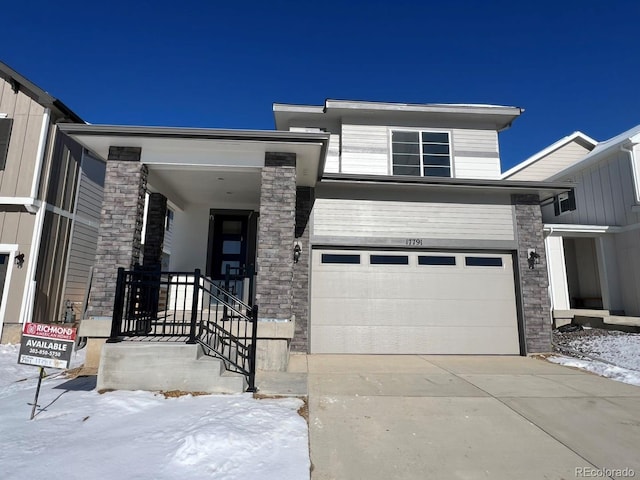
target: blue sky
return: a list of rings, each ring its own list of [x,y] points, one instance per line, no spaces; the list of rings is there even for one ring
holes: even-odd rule
[[[99,123],[273,129],[272,102],[322,104],[325,98],[422,103],[490,103],[525,107],[525,113],[500,137],[503,171],[576,129],[602,141],[640,123],[639,43],[640,2],[623,0],[449,1],[293,1],[247,2],[111,0],[106,2],[67,0],[57,2],[34,0],[27,2],[4,2],[0,59],[61,100],[88,122]]]

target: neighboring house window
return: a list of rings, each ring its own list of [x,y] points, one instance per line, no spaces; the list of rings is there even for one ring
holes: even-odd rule
[[[451,177],[450,137],[448,132],[392,130],[392,167],[393,175]]]
[[[562,213],[575,210],[576,209],[575,194],[573,190],[562,193],[554,197],[553,204],[554,202],[554,210],[555,216],[559,216]]]
[[[174,213],[171,209],[167,209],[166,214],[166,219],[165,230],[167,231],[171,231],[172,229],[173,221],[174,217]]]
[[[8,118],[0,118],[0,170],[4,170],[6,164],[6,160],[7,156],[12,125],[13,120]]]

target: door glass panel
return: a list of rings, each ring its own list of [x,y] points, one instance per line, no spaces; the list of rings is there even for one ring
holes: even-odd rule
[[[231,234],[242,235],[242,221],[228,220],[222,221],[222,234]]]
[[[238,261],[233,261],[223,260],[221,264],[221,274],[226,274],[227,265],[229,265],[230,269],[230,274],[232,275],[236,275],[240,272],[238,270],[240,266],[240,262]]]
[[[239,240],[225,240],[223,241],[222,252],[224,254],[240,254],[241,252],[241,241]]]

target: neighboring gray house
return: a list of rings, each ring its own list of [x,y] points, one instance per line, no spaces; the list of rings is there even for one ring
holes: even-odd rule
[[[68,303],[77,319],[81,317],[89,273],[94,260],[105,167],[104,162],[90,155],[71,139],[59,133],[58,126],[62,123],[85,123],[63,104],[0,61],[0,330],[2,343],[19,342],[22,325],[26,322],[58,322],[64,319]]]
[[[547,165],[546,169],[536,168],[534,163],[524,162],[505,174],[506,178],[532,177],[538,180],[574,182],[576,186],[573,194],[565,193],[559,195],[542,208],[549,263],[552,305],[557,320],[572,318],[577,315],[599,317],[608,322],[625,322],[624,316],[640,317],[640,125],[606,141],[598,143],[578,132],[572,136],[582,149],[571,143],[561,145],[556,151],[564,153],[569,152],[570,161],[560,163],[554,160],[548,148],[534,156],[539,164]]]
[[[204,320],[223,300],[203,303],[203,285],[223,281],[226,268],[258,272],[235,279],[234,291],[248,304],[258,303],[258,369],[285,370],[290,352],[401,354],[525,354],[550,350],[551,322],[540,202],[571,190],[570,183],[501,180],[498,133],[510,126],[523,110],[513,107],[478,105],[407,104],[327,100],[323,106],[273,105],[277,131],[253,131],[66,124],[61,128],[67,135],[108,164],[92,294],[88,314],[81,329],[95,355],[107,336],[154,335],[157,331],[187,325],[188,314],[205,328],[197,336],[225,331],[224,323]],[[158,293],[174,310],[147,315],[141,307],[152,295],[130,282],[125,298],[115,294],[117,266],[129,269],[142,258],[140,243],[147,191],[150,199],[146,217],[144,259],[150,266],[160,263],[167,203],[175,210],[169,270],[176,272]],[[134,353],[132,341],[103,348],[103,362],[122,362],[123,350]],[[123,300],[125,333],[119,324],[111,331],[115,297]],[[129,370],[143,385],[170,388],[169,381],[152,382],[135,367]],[[101,372],[101,387],[121,386],[113,370]],[[172,373],[159,367],[165,379]],[[180,285],[171,279],[186,279]]]

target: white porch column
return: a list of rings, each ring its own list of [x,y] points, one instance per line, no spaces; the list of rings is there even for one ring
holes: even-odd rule
[[[548,260],[547,263],[549,277],[551,302],[553,310],[570,310],[570,305],[563,243],[563,237],[550,235],[545,238],[545,246]]]
[[[624,306],[621,293],[622,293],[619,278],[617,261],[615,237],[612,235],[604,235],[595,239],[596,241],[596,251],[603,304],[603,308],[610,311],[623,310]]]

